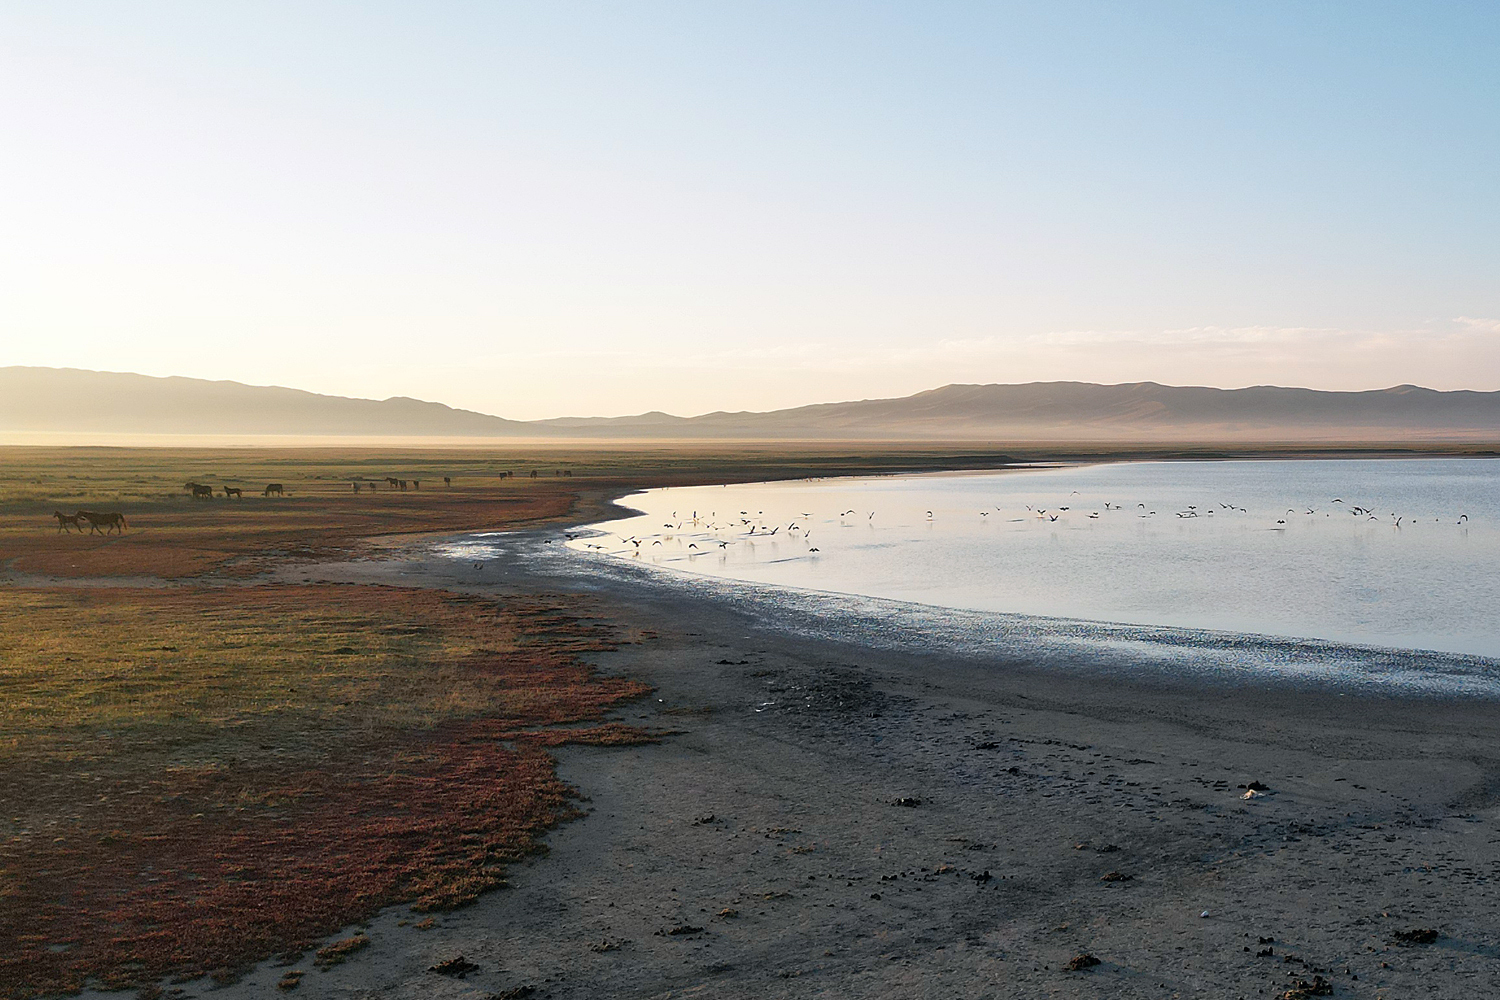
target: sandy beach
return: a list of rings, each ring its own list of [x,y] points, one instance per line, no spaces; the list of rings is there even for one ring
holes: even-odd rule
[[[550,833],[547,854],[511,868],[508,887],[427,923],[403,908],[388,909],[364,928],[371,945],[329,971],[270,961],[231,987],[186,983],[178,996],[264,997],[289,967],[307,970],[300,992],[320,997],[877,996],[1047,997],[1478,996],[1500,988],[1500,934],[1494,825],[1500,781],[1500,725],[1492,702],[1412,700],[1271,686],[1144,683],[798,636],[729,602],[687,596],[680,587],[537,576],[521,559],[488,563],[482,572],[433,555],[427,541],[378,559],[290,571],[296,579],[394,583],[488,594],[503,602],[529,593],[570,593],[581,607],[642,637],[600,657],[600,668],[651,683],[655,693],[618,716],[663,734],[654,746],[559,749],[562,777],[578,789],[587,815]]]

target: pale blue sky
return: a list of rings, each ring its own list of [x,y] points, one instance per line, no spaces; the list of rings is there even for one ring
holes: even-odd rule
[[[954,381],[1086,380],[1368,388],[1410,381],[1446,388],[1500,387],[1500,3],[739,3],[257,3],[0,4],[0,364],[54,364],[276,383],[352,395],[411,394],[511,416],[755,408],[910,392]]]

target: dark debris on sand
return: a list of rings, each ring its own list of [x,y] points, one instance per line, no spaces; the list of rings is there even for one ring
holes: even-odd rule
[[[664,931],[658,931],[657,936],[687,936],[700,934],[704,932],[704,928],[684,923],[676,925]]]
[[[477,964],[469,961],[461,954],[429,967],[429,971],[442,975],[463,979],[470,972],[476,971],[480,968]]]
[[[523,1000],[535,994],[535,989],[528,985],[524,985],[490,994],[488,1000]]]
[[[1291,988],[1280,994],[1277,1000],[1304,1000],[1308,998],[1333,995],[1333,985],[1321,975],[1315,975],[1311,981],[1299,978],[1295,979]]]

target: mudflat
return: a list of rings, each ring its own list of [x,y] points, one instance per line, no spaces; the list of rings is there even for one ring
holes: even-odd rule
[[[539,577],[519,558],[488,562],[479,573],[418,546],[381,559],[300,569],[297,578],[480,592],[503,602],[554,593],[590,614],[627,623],[641,639],[593,657],[603,671],[652,684],[654,694],[619,711],[619,720],[663,734],[659,743],[621,748],[559,747],[560,776],[579,790],[585,816],[548,834],[549,853],[511,867],[508,887],[425,922],[404,908],[390,908],[360,929],[369,946],[322,972],[307,959],[265,964],[214,996],[262,996],[291,969],[309,994],[332,997],[859,996],[863,997],[1480,996],[1500,989],[1500,907],[1495,825],[1500,777],[1500,716],[1491,702],[1416,700],[1269,686],[1144,683],[806,637],[743,606],[661,586]]]

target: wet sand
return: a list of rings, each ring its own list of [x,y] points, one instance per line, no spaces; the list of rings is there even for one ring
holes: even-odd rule
[[[587,816],[550,834],[548,854],[512,868],[509,886],[420,930],[421,917],[396,908],[369,922],[370,945],[330,971],[268,962],[236,985],[184,984],[181,996],[266,997],[287,967],[306,970],[300,995],[343,998],[620,997],[1265,997],[1328,981],[1335,997],[1449,997],[1500,994],[1500,715],[1494,702],[1387,699],[1351,692],[1150,683],[961,659],[911,647],[891,649],[798,636],[732,603],[690,596],[678,588],[537,576],[518,561],[489,563],[482,574],[415,548],[385,559],[295,571],[295,578],[374,581],[510,595],[575,590],[605,617],[656,636],[602,657],[600,667],[651,682],[657,693],[620,717],[671,732],[659,744],[625,749],[570,747],[560,750],[561,775],[580,790]],[[477,967],[461,979],[428,970],[458,954]],[[1440,933],[1431,944],[1400,944],[1398,934],[1428,927]],[[1082,972],[1064,967],[1082,953],[1100,961]],[[1244,799],[1252,780],[1269,790]]]

